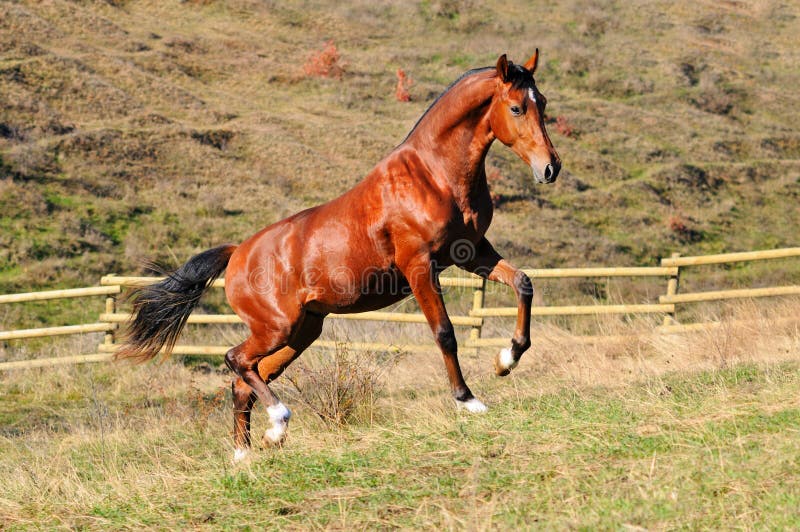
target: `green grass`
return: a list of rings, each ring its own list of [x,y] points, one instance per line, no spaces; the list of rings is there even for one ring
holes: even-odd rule
[[[792,528],[798,526],[800,426],[800,365],[795,363],[745,364],[696,373],[668,373],[617,386],[570,385],[525,373],[505,379],[480,380],[478,386],[493,408],[489,415],[477,417],[454,412],[442,389],[409,397],[408,390],[389,388],[380,401],[375,421],[336,429],[320,424],[308,410],[296,409],[287,446],[281,450],[257,450],[247,465],[230,465],[229,400],[216,393],[197,391],[222,377],[204,378],[171,364],[122,372],[116,367],[94,366],[62,370],[59,376],[33,372],[4,377],[0,382],[3,437],[0,441],[0,473],[10,480],[0,487],[0,516],[8,527],[79,527],[348,528],[378,527],[447,528],[618,528],[629,525],[650,528]],[[44,394],[34,382],[61,382]],[[256,411],[255,431],[263,430],[264,413]]]

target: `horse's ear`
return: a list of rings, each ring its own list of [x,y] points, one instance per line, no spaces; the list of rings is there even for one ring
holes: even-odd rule
[[[506,82],[508,78],[508,61],[505,53],[498,58],[496,67],[498,75],[503,82]]]
[[[538,64],[539,52],[538,48],[536,48],[535,52],[531,58],[525,63],[524,67],[528,70],[533,74],[536,69]]]

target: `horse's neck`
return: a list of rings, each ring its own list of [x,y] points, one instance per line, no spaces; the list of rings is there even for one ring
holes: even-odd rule
[[[446,92],[430,110],[406,141],[416,147],[419,155],[425,159],[434,172],[434,178],[451,189],[456,197],[467,201],[485,186],[484,160],[494,138],[488,119],[488,112],[494,90],[494,78],[483,71],[467,77]]]

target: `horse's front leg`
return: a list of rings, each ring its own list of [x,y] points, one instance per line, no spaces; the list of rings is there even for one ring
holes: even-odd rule
[[[477,245],[474,258],[466,262],[456,264],[461,268],[479,275],[489,280],[503,283],[511,287],[515,292],[518,305],[518,310],[515,330],[510,347],[501,349],[495,358],[495,371],[498,376],[506,376],[518,363],[522,355],[531,346],[530,335],[530,318],[533,293],[533,287],[529,277],[522,271],[513,266],[500,256],[487,239],[483,238]]]
[[[453,396],[457,405],[473,413],[481,413],[487,411],[487,407],[472,394],[465,381],[460,367],[457,355],[457,342],[454,329],[445,307],[438,279],[438,274],[433,270],[429,257],[423,256],[409,262],[404,269],[403,273],[408,281],[413,293],[433,332],[436,342],[442,353]]]

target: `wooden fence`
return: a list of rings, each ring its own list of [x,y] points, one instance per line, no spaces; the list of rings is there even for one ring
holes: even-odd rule
[[[608,314],[638,315],[659,314],[664,316],[664,323],[656,329],[661,333],[688,332],[713,327],[715,323],[680,324],[675,320],[676,306],[709,301],[800,295],[800,285],[757,288],[746,288],[688,293],[679,293],[682,270],[695,266],[800,257],[800,248],[781,249],[689,257],[682,257],[677,254],[661,260],[660,267],[618,267],[531,269],[523,270],[533,279],[604,278],[620,277],[635,278],[648,277],[666,279],[666,289],[657,302],[558,306],[534,306],[532,316],[578,316]],[[125,289],[149,284],[159,279],[152,277],[129,277],[108,274],[101,279],[100,286],[20,294],[0,295],[0,304],[106,295],[105,306],[96,323],[7,331],[0,331],[0,341],[75,334],[104,332],[104,342],[98,346],[98,352],[86,355],[5,362],[0,362],[0,370],[108,360],[119,346],[115,336],[116,328],[130,318],[130,313],[118,311],[116,297]],[[489,338],[481,336],[486,318],[516,317],[517,306],[489,307],[484,305],[487,282],[473,274],[463,277],[441,277],[441,286],[473,290],[471,308],[467,315],[450,315],[453,325],[461,329],[468,329],[468,336],[461,344],[466,347],[476,348],[508,345],[509,337]],[[342,315],[333,314],[328,317],[335,320],[363,320],[404,323],[427,323],[424,314],[377,311]],[[432,339],[424,344],[393,345],[373,342],[348,342],[348,348],[399,351],[429,351],[434,347]],[[199,345],[177,344],[174,354],[193,355],[222,355],[232,346],[224,345]],[[195,314],[189,317],[188,324],[234,324],[242,322],[235,314]],[[336,342],[320,340],[313,344],[318,347],[334,347]],[[224,278],[214,282],[212,287],[224,287]]]

